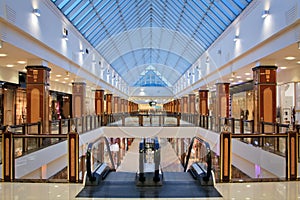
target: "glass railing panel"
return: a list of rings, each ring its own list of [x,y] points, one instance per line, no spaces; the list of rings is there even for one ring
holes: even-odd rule
[[[241,122],[240,124],[240,119],[233,119],[234,123],[234,133],[240,133],[240,129],[241,127],[240,126]],[[230,132],[232,132],[231,130]]]
[[[2,164],[2,135],[0,135],[0,148],[1,146],[0,151],[0,164]]]
[[[15,126],[10,126],[10,131],[15,133],[18,134],[22,134],[24,129],[24,126],[26,125],[17,125]]]
[[[61,146],[52,148],[60,148],[56,153],[52,153],[48,150],[44,151],[35,151],[30,154],[26,154],[20,155],[25,152],[16,151],[15,147],[15,155],[19,153],[15,159],[15,179],[18,180],[38,182],[48,181],[59,182],[67,182],[68,177],[67,176],[67,162],[68,164],[67,156],[65,156],[68,151],[67,149],[67,145],[62,145],[58,143],[56,144]],[[33,149],[37,150],[43,147],[38,147],[38,143],[40,140],[40,138],[26,138],[28,141],[28,150]],[[15,138],[14,143],[19,145],[18,149],[25,148],[21,144],[21,138]],[[40,159],[34,159],[38,157]]]
[[[41,124],[39,123],[33,123],[31,124],[26,124],[26,129],[27,129],[26,133],[29,134],[39,134],[41,130],[40,131],[41,127],[40,129]]]
[[[286,160],[285,156],[286,148],[286,137],[281,135],[282,136],[270,136],[252,137],[242,136],[236,137],[236,134],[232,140],[232,153],[231,180],[235,182],[238,181],[265,181],[274,180],[274,181],[286,179]]]
[[[50,124],[51,132],[50,130],[51,134],[59,134],[59,120],[54,120],[56,121],[51,121]]]
[[[275,131],[275,127],[274,124],[264,124],[264,133],[275,133],[276,129]]]
[[[62,134],[67,134],[69,132],[68,127],[68,125],[69,119],[62,119],[61,122],[62,130]]]
[[[253,133],[254,130],[253,127],[254,129],[253,124],[253,120],[249,120],[251,121],[244,121],[244,133]]]
[[[288,124],[285,126],[279,126],[279,131],[278,129],[279,133],[284,133],[289,131],[289,125]]]
[[[87,131],[91,130],[91,116],[87,116],[85,117],[86,123],[85,122],[86,128],[85,126],[86,130]]]

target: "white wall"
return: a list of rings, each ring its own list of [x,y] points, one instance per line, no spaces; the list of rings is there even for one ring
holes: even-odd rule
[[[177,96],[182,96],[202,87],[206,89],[207,83],[219,81],[220,82],[229,81],[220,79],[223,75],[227,75],[236,70],[250,65],[254,67],[256,63],[262,58],[281,49],[297,42],[300,40],[300,26],[298,22],[300,17],[300,5],[299,0],[284,0],[284,4],[282,0],[267,0],[263,1],[259,0],[254,0],[246,9],[225,31],[195,63],[192,67],[200,66],[200,70],[202,75],[202,79],[197,81],[189,87],[183,90],[178,92]],[[270,9],[270,15],[264,19],[260,18],[264,9]],[[240,39],[236,42],[232,40],[237,33]],[[209,65],[207,68],[206,60],[208,56],[209,60]],[[294,80],[298,77],[296,72],[293,78]]]
[[[95,52],[91,46],[78,32],[63,15],[58,11],[53,3],[48,0],[22,0],[17,3],[13,0],[6,0],[0,2],[0,16],[1,20],[0,29],[0,37],[2,41],[9,43],[34,55],[44,60],[62,68],[67,71],[76,75],[78,80],[77,81],[87,80],[94,84],[111,91],[114,91],[114,94],[121,96],[125,98],[127,95],[121,91],[113,87],[112,85],[100,78],[100,70],[99,61],[101,61],[101,66],[106,66],[107,62],[102,57],[99,53]],[[34,8],[38,8],[41,13],[40,17],[35,16],[32,12]],[[65,27],[68,31],[68,41],[63,39],[63,30]],[[90,54],[80,54],[80,49],[88,49]]]

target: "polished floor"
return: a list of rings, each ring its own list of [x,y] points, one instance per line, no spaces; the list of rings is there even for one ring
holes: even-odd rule
[[[256,200],[260,199],[267,200],[293,200],[300,199],[300,182],[260,182],[258,183],[222,183],[216,184],[216,187],[223,197],[221,198],[201,198],[201,200],[210,199],[219,199],[242,200],[240,199],[249,200]],[[82,190],[83,186],[82,184],[50,183],[8,183],[0,182],[0,199],[7,200],[53,200],[71,200],[76,199],[80,200],[93,199],[99,199],[97,198],[76,198],[76,195]],[[146,200],[148,198],[142,198]],[[169,197],[164,199],[170,199]],[[176,197],[171,199],[177,199]]]

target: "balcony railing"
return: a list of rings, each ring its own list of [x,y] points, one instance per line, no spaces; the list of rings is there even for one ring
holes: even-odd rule
[[[54,121],[50,121],[49,133],[42,133],[42,125],[40,122],[17,125],[10,126],[10,130],[13,134],[13,146],[14,158],[18,158],[30,153],[61,142],[66,140],[68,134],[72,129],[77,131],[77,133],[81,134],[103,126],[174,126],[191,126],[200,127],[219,133],[221,132],[225,124],[229,132],[238,136],[234,139],[253,146],[278,155],[282,157],[286,157],[285,150],[289,148],[286,145],[286,134],[290,127],[290,125],[286,124],[263,122],[260,123],[261,133],[267,135],[261,138],[260,133],[254,133],[254,120],[248,120],[229,118],[218,118],[211,116],[204,116],[196,114],[176,113],[171,112],[149,113],[137,113],[118,113],[98,115],[90,115],[77,118],[63,119]],[[294,129],[299,134],[300,125],[294,124]],[[0,127],[0,133],[4,132],[7,127]],[[2,147],[0,150],[0,163],[2,163]],[[0,147],[3,144],[2,137],[0,137]]]

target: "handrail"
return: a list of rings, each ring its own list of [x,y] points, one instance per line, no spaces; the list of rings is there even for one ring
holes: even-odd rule
[[[185,165],[184,166],[184,172],[188,171],[187,170],[188,165],[191,153],[194,143],[195,140],[197,140],[202,143],[204,143],[207,151],[206,158],[207,166],[207,170],[206,175],[203,179],[206,181],[208,181],[212,174],[211,173],[212,168],[211,151],[209,143],[205,141],[199,137],[195,136],[196,137],[193,137],[189,147],[187,156]]]
[[[87,176],[88,176],[90,181],[94,181],[96,178],[93,174],[91,168],[91,155],[93,147],[94,144],[99,141],[103,139],[104,139],[106,145],[107,151],[108,151],[110,160],[113,167],[112,171],[113,170],[115,170],[115,167],[114,162],[112,156],[112,154],[110,150],[109,142],[107,138],[103,136],[101,136],[93,142],[88,144],[88,146],[86,154],[86,164]],[[97,169],[102,163],[101,163],[95,168]]]

